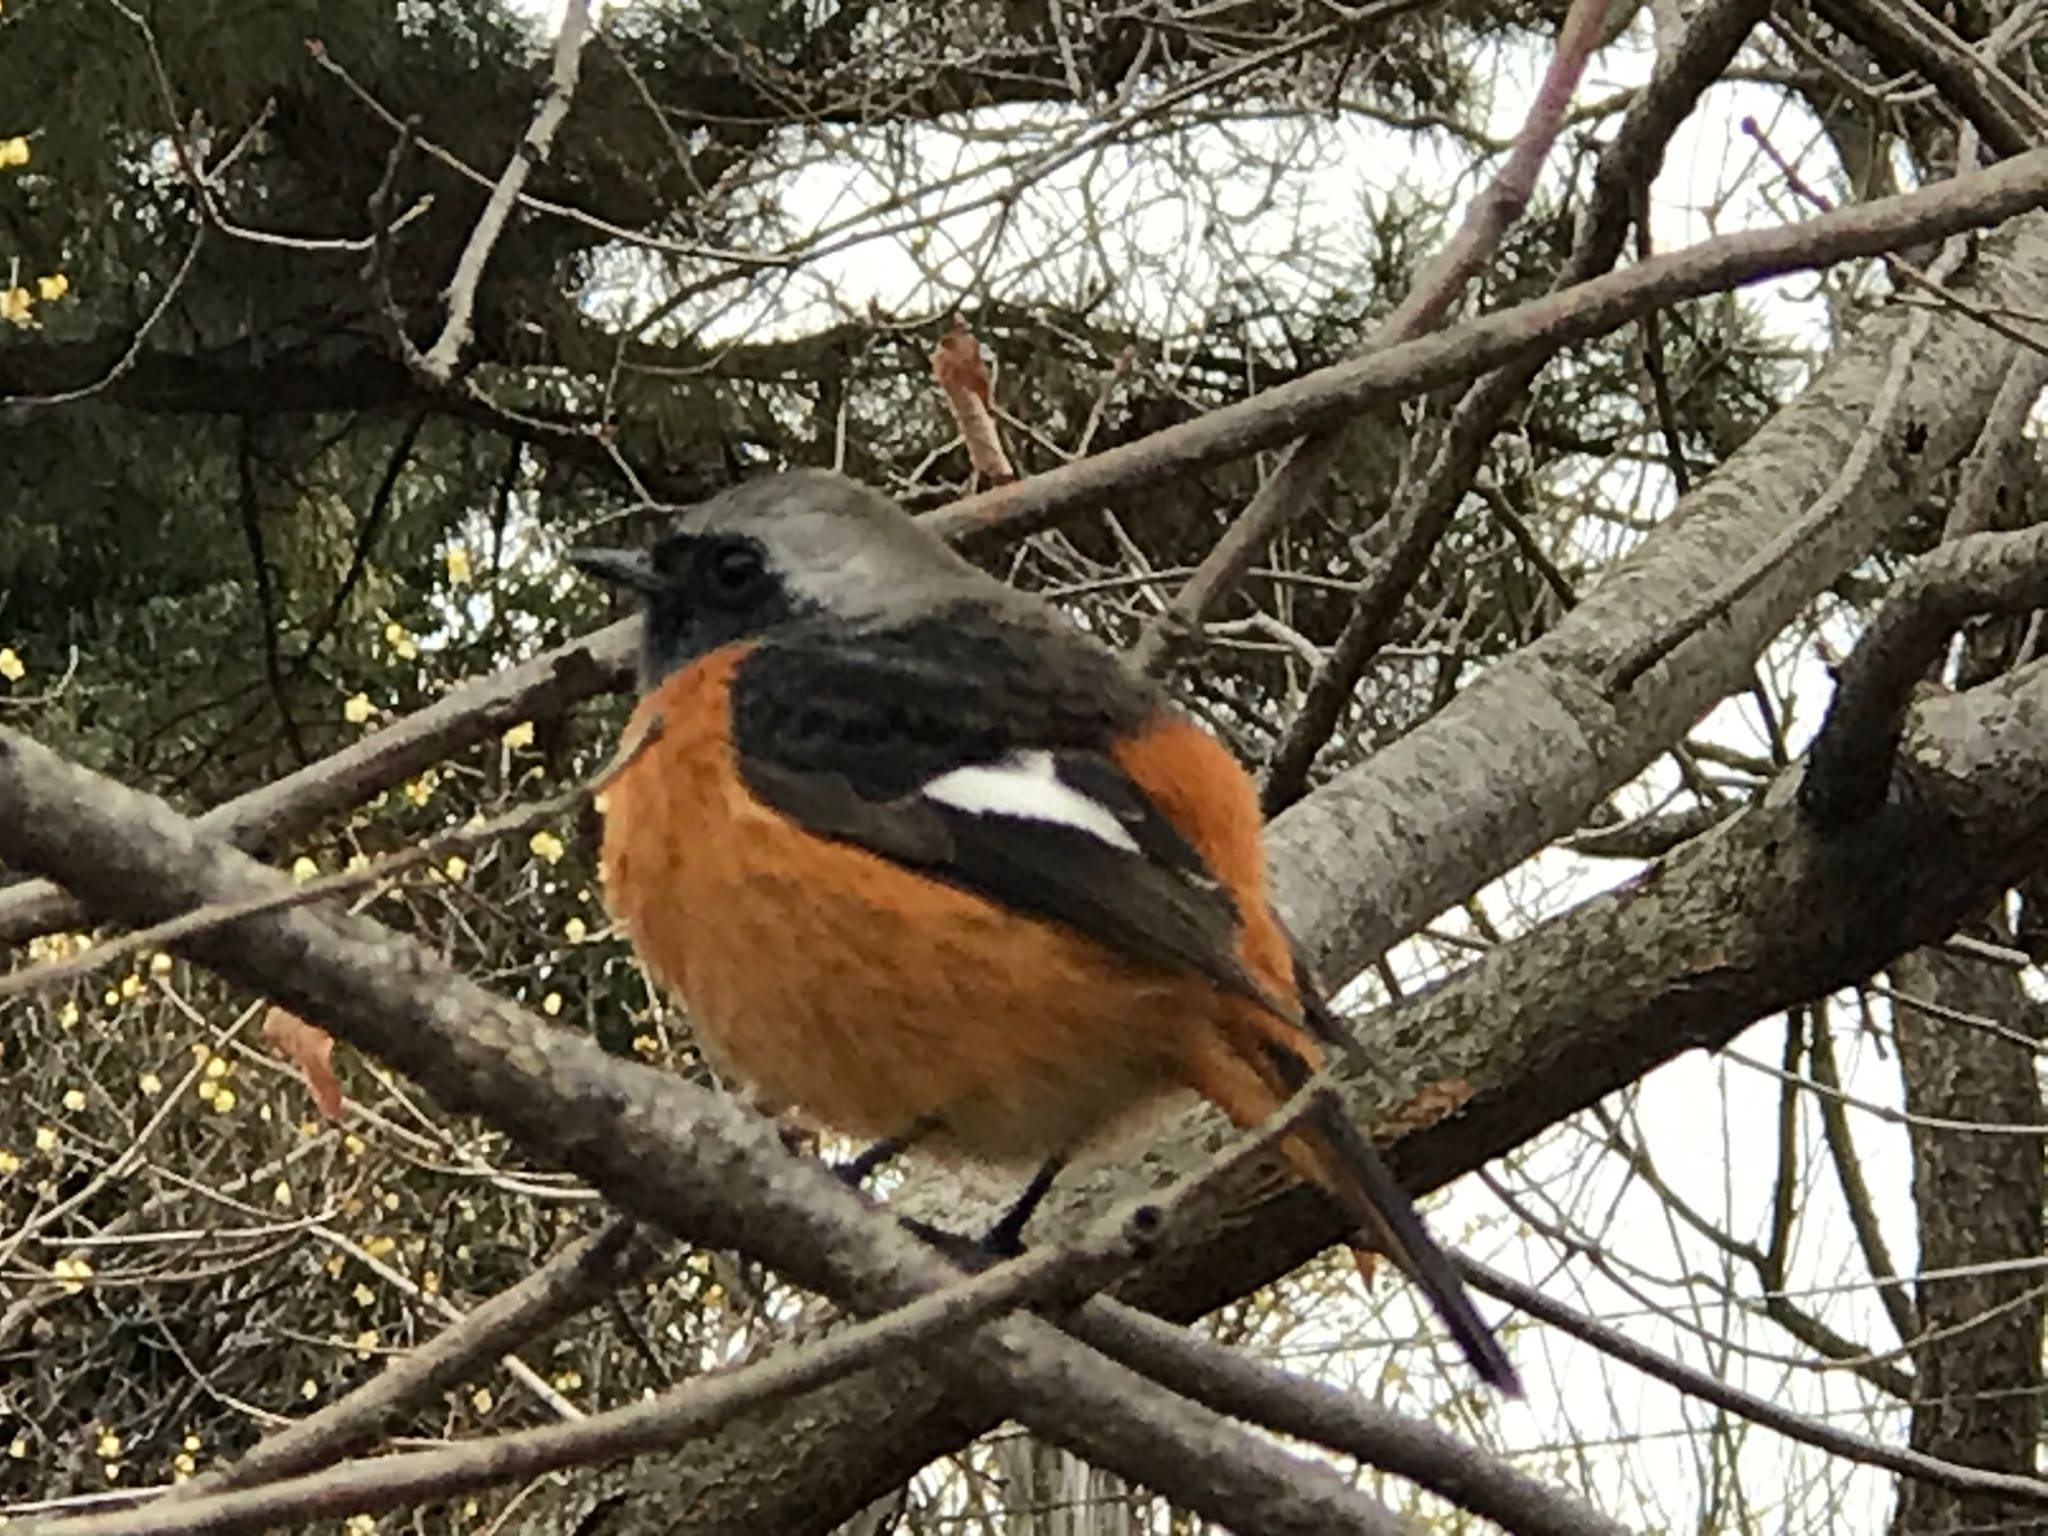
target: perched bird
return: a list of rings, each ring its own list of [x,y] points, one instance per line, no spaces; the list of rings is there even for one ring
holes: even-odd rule
[[[586,551],[576,565],[639,596],[644,612],[641,698],[604,798],[603,876],[606,899],[647,968],[682,997],[707,1059],[771,1109],[892,1148],[915,1138],[986,1160],[1041,1162],[1040,1194],[1063,1157],[1136,1107],[1191,1088],[1243,1127],[1258,1124],[1309,1080],[1344,1031],[1310,986],[1268,898],[1256,791],[1230,753],[1109,652],[1042,603],[975,569],[884,497],[834,473],[803,470],[754,480],[687,511],[650,552]],[[1481,1376],[1512,1392],[1516,1376],[1450,1265],[1372,1148],[1328,1098],[1280,1143],[1291,1164],[1423,1287]],[[1028,1200],[1006,1222],[1006,1239],[1020,1232]]]

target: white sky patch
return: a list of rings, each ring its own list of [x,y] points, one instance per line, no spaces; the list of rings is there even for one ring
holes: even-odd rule
[[[1138,854],[1137,844],[1115,814],[1105,806],[1059,779],[1053,755],[1045,751],[1025,751],[993,764],[976,764],[950,770],[925,784],[922,793],[928,798],[974,815],[995,815],[1068,826],[1087,833],[1116,848]]]

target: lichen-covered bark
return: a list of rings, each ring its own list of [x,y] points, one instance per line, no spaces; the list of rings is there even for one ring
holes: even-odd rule
[[[1799,543],[1754,590],[1630,688],[1615,694],[1603,684],[1608,667],[1643,637],[1658,634],[1798,518],[1836,479],[1884,384],[1910,313],[1898,308],[1871,317],[1818,381],[1680,503],[1678,510],[1544,638],[1497,664],[1430,720],[1276,819],[1270,839],[1279,904],[1331,975],[1351,974],[1392,942],[1575,826],[1592,804],[1640,771],[1718,700],[1747,685],[1757,654],[1796,612],[1858,560],[1971,445],[2012,359],[2009,346],[1960,316],[1937,321],[1911,355],[1891,428],[1839,515]],[[1989,242],[1972,285],[2029,305],[2048,300],[2048,221],[2026,217]]]

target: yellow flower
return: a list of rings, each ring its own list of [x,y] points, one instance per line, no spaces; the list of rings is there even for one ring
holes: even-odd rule
[[[204,1066],[204,1077],[216,1080],[227,1075],[232,1071],[232,1063],[224,1056],[214,1055],[207,1060]]]
[[[405,627],[396,621],[391,621],[386,624],[384,631],[384,638],[387,644],[401,659],[412,660],[417,658],[417,647]]]
[[[463,879],[469,867],[465,858],[458,854],[448,856],[442,867],[447,877],[451,880],[459,881]]]
[[[132,999],[138,996],[142,989],[141,977],[137,974],[132,972],[121,980],[119,984],[119,994],[124,999]]]
[[[25,1459],[29,1452],[29,1443],[25,1434],[17,1434],[7,1447],[8,1456],[13,1459]]]
[[[638,1053],[644,1056],[653,1057],[658,1053],[660,1047],[658,1039],[654,1036],[645,1034],[635,1036],[632,1042],[632,1048]]]
[[[215,1112],[223,1114],[230,1112],[236,1104],[236,1095],[232,1089],[223,1086],[218,1088],[212,1100],[212,1107]]]
[[[558,862],[565,854],[566,848],[561,838],[549,830],[543,829],[534,833],[529,840],[529,848],[533,854],[551,864]]]
[[[354,1345],[359,1358],[368,1358],[375,1350],[380,1342],[378,1332],[373,1329],[367,1329],[357,1334]]]
[[[148,967],[150,975],[160,977],[169,974],[173,968],[174,962],[169,953],[157,952],[150,959]]]
[[[360,725],[368,722],[376,712],[375,707],[365,693],[357,692],[346,700],[343,707],[344,718],[348,723]]]
[[[218,1081],[212,1078],[203,1078],[194,1087],[195,1096],[203,1102],[212,1103],[221,1091],[221,1086]]]
[[[581,943],[587,935],[587,926],[582,918],[572,916],[564,925],[564,935],[570,943]]]
[[[0,1175],[11,1175],[19,1171],[21,1164],[20,1158],[11,1150],[0,1148]]]
[[[384,1234],[373,1234],[363,1240],[362,1247],[369,1256],[376,1259],[382,1259],[396,1250],[396,1239]]]
[[[506,730],[501,737],[504,747],[513,750],[521,750],[531,746],[535,738],[535,729],[532,721],[528,720],[519,722]]]
[[[451,544],[445,552],[446,567],[450,583],[456,585],[468,583],[472,579],[471,556],[465,545]]]
[[[16,286],[0,292],[0,318],[19,326],[28,326],[32,320],[33,295],[27,288]]]
[[[472,1403],[479,1414],[489,1414],[495,1404],[493,1395],[488,1387],[479,1387],[472,1395]]]
[[[294,860],[290,872],[295,881],[302,883],[312,880],[319,874],[318,866],[312,858],[302,855]]]
[[[195,1433],[189,1433],[183,1438],[182,1447],[183,1452],[196,1454],[202,1447],[201,1437]]]
[[[311,1401],[319,1395],[319,1385],[315,1380],[309,1377],[302,1381],[300,1388],[300,1395],[304,1400]]]
[[[37,286],[39,297],[45,301],[55,301],[61,299],[68,293],[69,287],[68,277],[62,273],[56,273],[37,278]]]
[[[73,1113],[81,1112],[85,1109],[87,1100],[82,1090],[74,1087],[65,1091],[61,1101],[66,1110]]]
[[[366,1150],[366,1143],[353,1133],[345,1134],[343,1142],[344,1151],[351,1158],[361,1157]]]
[[[75,1000],[68,999],[59,1010],[58,1021],[61,1027],[67,1029],[75,1028],[79,1021],[80,1015],[80,1010]]]
[[[293,1204],[293,1194],[288,1180],[281,1179],[274,1185],[272,1200],[277,1206],[288,1208]]]
[[[191,1454],[181,1451],[174,1456],[172,1463],[174,1481],[182,1481],[190,1477],[196,1469],[196,1462]]]
[[[58,1132],[54,1127],[44,1125],[38,1127],[34,1134],[34,1146],[39,1153],[51,1153],[58,1148],[60,1140]]]
[[[51,1264],[51,1272],[65,1295],[76,1295],[84,1290],[84,1281],[91,1278],[93,1272],[89,1263],[82,1258],[60,1257]]]
[[[350,1517],[345,1526],[346,1536],[373,1536],[377,1528],[377,1523],[374,1517],[366,1513],[358,1513]]]
[[[138,1077],[138,1087],[145,1096],[154,1097],[162,1092],[163,1084],[159,1075],[153,1071],[145,1071]]]
[[[119,1435],[111,1430],[103,1430],[96,1441],[95,1452],[102,1460],[116,1460],[121,1456],[123,1447]]]
[[[25,676],[26,667],[14,649],[0,646],[0,677],[11,683],[19,681]]]
[[[375,1305],[377,1299],[375,1291],[365,1283],[359,1282],[353,1289],[352,1295],[357,1304],[364,1307],[369,1307]]]
[[[0,139],[0,168],[9,168],[27,164],[31,157],[30,145],[26,137],[18,135],[7,139]]]
[[[561,993],[551,991],[543,998],[541,1006],[542,1012],[550,1018],[560,1014],[563,1004]]]
[[[423,807],[432,799],[436,783],[435,775],[430,771],[410,781],[404,787],[404,792],[408,800],[416,806]]]
[[[439,1272],[434,1270],[427,1270],[420,1275],[419,1284],[422,1291],[430,1296],[439,1294],[442,1282]]]

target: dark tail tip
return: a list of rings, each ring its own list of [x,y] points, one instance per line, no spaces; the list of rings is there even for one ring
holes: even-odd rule
[[[1329,1190],[1366,1236],[1392,1259],[1423,1292],[1480,1378],[1507,1396],[1519,1398],[1524,1394],[1520,1378],[1488,1324],[1480,1317],[1452,1261],[1430,1235],[1407,1196],[1365,1137],[1353,1126],[1335,1099],[1327,1095],[1307,1123],[1328,1146],[1347,1187]]]

